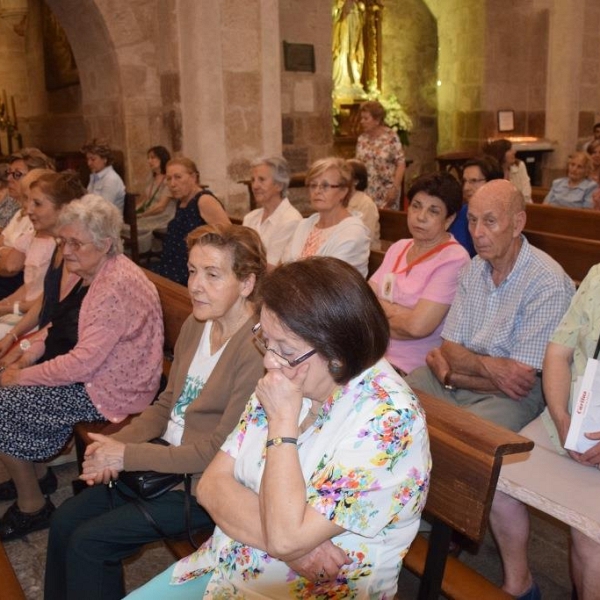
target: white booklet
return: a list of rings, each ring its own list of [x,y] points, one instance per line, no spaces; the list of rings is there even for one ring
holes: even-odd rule
[[[578,378],[575,385],[570,427],[565,443],[565,449],[583,453],[600,442],[586,438],[585,433],[600,432],[600,365],[598,360],[589,357],[583,377]]]

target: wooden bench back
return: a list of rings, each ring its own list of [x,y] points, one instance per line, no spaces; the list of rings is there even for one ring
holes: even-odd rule
[[[532,441],[421,391],[417,390],[418,397],[426,412],[433,464],[430,487],[426,507],[427,513],[479,544],[484,536],[497,480],[504,455],[528,451],[534,446]]]
[[[555,259],[572,279],[577,283],[582,281],[592,266],[600,262],[600,241],[554,234],[545,232],[525,230],[524,233],[530,244],[545,252]]]
[[[394,242],[398,240],[412,237],[407,225],[407,215],[406,211],[400,211],[385,209],[379,209],[380,233],[380,239]]]
[[[536,204],[528,204],[526,211],[527,215],[526,230],[537,231],[594,240],[600,240],[600,211],[581,209],[562,208],[550,205]]]
[[[559,263],[570,277],[577,283],[583,279],[591,267],[600,261],[600,212],[533,205],[527,205],[527,228],[523,232],[531,244],[547,253]],[[373,274],[380,264],[390,243],[402,238],[411,236],[407,226],[407,213],[403,211],[395,211],[379,209],[382,245],[380,250],[371,251],[369,262],[369,276]],[[532,223],[538,223],[542,219],[549,227],[552,219],[544,214],[553,216],[554,220],[566,219],[567,225],[554,225],[554,229],[572,230],[571,236],[552,233],[542,230],[533,229]],[[583,222],[585,218],[593,224],[579,227],[576,223]],[[580,230],[590,237],[595,230],[596,236],[585,238],[577,234]],[[530,214],[536,217],[530,219]]]
[[[186,287],[154,273],[148,270],[143,269],[148,279],[154,283],[157,289],[159,296],[163,313],[165,340],[165,349],[168,353],[172,353],[181,328],[184,322],[192,311],[190,296]]]

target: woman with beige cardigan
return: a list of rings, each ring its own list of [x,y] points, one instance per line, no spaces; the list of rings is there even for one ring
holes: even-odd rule
[[[101,484],[118,477],[120,471],[154,470],[166,473],[186,473],[200,476],[237,422],[263,371],[262,356],[253,342],[252,327],[257,322],[253,302],[255,287],[266,271],[266,255],[257,233],[249,228],[235,225],[204,225],[188,235],[188,284],[193,312],[184,324],[175,348],[175,355],[167,386],[156,402],[115,436],[92,435],[94,442],[87,448],[82,477],[91,487],[63,504],[54,514],[49,535],[45,588],[45,599],[80,599],[83,588],[87,597],[102,600],[123,598],[122,560],[136,552],[141,545],[162,537],[137,507]],[[143,504],[165,535],[176,536],[187,531],[184,513],[185,491],[177,488]],[[212,526],[211,517],[193,500],[190,505],[191,528],[198,529]],[[147,443],[157,437],[169,442],[170,447]]]

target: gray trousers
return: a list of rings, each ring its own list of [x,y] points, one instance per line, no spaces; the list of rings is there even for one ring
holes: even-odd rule
[[[467,389],[447,390],[437,379],[429,367],[420,367],[411,372],[404,380],[413,388],[426,392],[467,410],[481,417],[513,431],[517,432],[539,415],[543,410],[545,405],[541,385],[541,379],[538,377],[529,395],[519,400],[514,400],[504,394],[488,392],[475,392]]]

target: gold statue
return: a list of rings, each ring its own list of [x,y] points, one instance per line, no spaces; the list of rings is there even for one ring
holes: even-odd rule
[[[334,97],[339,98],[364,98],[365,94],[361,81],[365,57],[363,34],[366,7],[364,2],[357,0],[335,0],[333,8],[333,41],[332,45],[333,65],[333,77]]]

